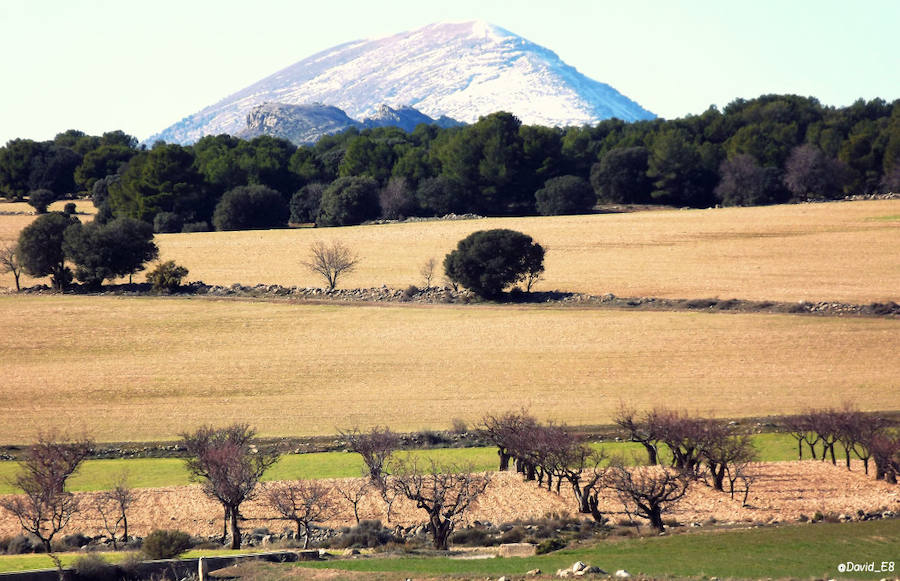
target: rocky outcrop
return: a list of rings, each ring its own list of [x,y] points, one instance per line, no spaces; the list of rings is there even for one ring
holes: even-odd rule
[[[442,127],[451,127],[461,123],[444,116],[436,120],[411,107],[392,108],[382,104],[372,116],[360,121],[351,118],[340,108],[320,103],[297,105],[278,103],[265,103],[252,108],[247,116],[247,127],[236,135],[247,140],[262,135],[267,135],[286,139],[299,146],[313,143],[323,136],[339,133],[349,128],[398,127],[410,133],[418,124],[436,125]]]
[[[252,109],[247,116],[247,127],[237,136],[248,140],[263,134],[286,139],[297,145],[313,143],[323,136],[341,132],[359,124],[339,108],[318,103],[303,105],[290,105],[278,103],[265,103]]]

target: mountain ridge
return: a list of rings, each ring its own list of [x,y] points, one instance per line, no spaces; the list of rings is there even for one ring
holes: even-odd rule
[[[502,28],[482,21],[451,23],[439,23],[385,37],[352,41],[321,51],[264,78],[187,117],[148,139],[189,144],[206,134],[237,133],[244,129],[244,120],[251,109],[266,102],[299,105],[318,102],[341,108],[349,117],[359,119],[372,115],[381,103],[396,109],[408,105],[433,118],[445,116],[470,124],[482,116],[501,110],[512,112],[526,124],[557,126],[592,124],[611,116],[630,121],[656,117],[608,85],[588,78],[564,62],[551,50],[533,43]]]

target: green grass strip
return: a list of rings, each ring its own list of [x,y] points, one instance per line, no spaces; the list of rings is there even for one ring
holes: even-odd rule
[[[146,459],[122,459],[90,460],[83,463],[79,471],[68,483],[71,491],[89,491],[110,489],[123,473],[127,474],[129,485],[134,488],[150,488],[187,485],[190,481],[182,460],[174,458],[150,458]],[[286,455],[264,475],[264,480],[283,480],[357,477],[363,474],[364,465],[359,455],[345,452],[318,453]],[[433,458],[440,464],[471,465],[475,471],[496,470],[499,465],[495,447],[476,448],[448,448],[417,450],[410,453],[424,458]],[[788,434],[766,433],[753,437],[762,461],[796,460],[796,443]],[[630,461],[645,461],[647,455],[639,444],[623,442],[597,444],[610,455],[621,455]],[[10,483],[18,469],[17,462],[0,462],[0,495],[18,492]]]

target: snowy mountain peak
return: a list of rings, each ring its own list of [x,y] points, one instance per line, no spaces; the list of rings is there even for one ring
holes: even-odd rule
[[[241,133],[250,110],[268,101],[293,106],[317,102],[340,108],[355,120],[379,115],[381,104],[394,110],[410,106],[434,119],[444,116],[471,123],[480,117],[501,110],[516,114],[523,123],[551,126],[584,125],[614,116],[627,121],[653,118],[655,116],[608,85],[590,79],[562,61],[555,53],[493,24],[482,21],[440,23],[386,37],[345,43],[308,57],[188,117],[148,139],[189,144],[207,134]]]

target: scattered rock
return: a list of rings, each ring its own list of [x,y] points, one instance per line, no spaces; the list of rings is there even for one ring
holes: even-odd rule
[[[632,575],[626,570],[622,569],[615,571],[614,575],[616,578],[625,579],[631,578]]]
[[[587,568],[587,566],[584,562],[580,561],[576,561],[572,566],[572,570],[575,574],[576,573],[583,570]]]

